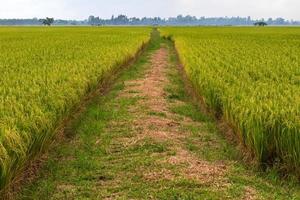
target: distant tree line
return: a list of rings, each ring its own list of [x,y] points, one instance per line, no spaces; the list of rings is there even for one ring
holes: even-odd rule
[[[178,15],[177,17],[163,18],[158,17],[150,18],[145,17],[143,18],[138,18],[134,17],[129,19],[126,15],[120,15],[116,17],[113,16],[109,19],[102,19],[98,17],[92,16],[88,17],[88,24],[93,25],[174,25],[172,26],[181,25],[188,25],[192,26],[209,25],[223,26],[230,25],[253,25],[260,22],[263,22],[268,25],[300,25],[300,21],[289,21],[282,18],[278,18],[274,19],[270,18],[266,20],[265,19],[255,20],[251,19],[251,17],[209,17],[211,18],[204,17],[196,18],[198,17],[187,15],[188,16]]]
[[[6,26],[19,25],[31,25],[35,26],[42,25],[48,25],[49,23],[55,25],[88,25],[87,20],[80,21],[76,20],[66,20],[56,19],[50,18],[42,19],[34,18],[32,19],[0,19],[0,25]],[[50,19],[50,21],[48,20]],[[53,21],[51,20],[53,19]]]
[[[257,24],[259,22],[263,22],[269,25],[300,25],[300,21],[286,20],[282,18],[271,19],[273,18],[255,20],[250,17],[202,17],[198,18],[194,16],[186,15],[188,16],[179,15],[176,17],[165,18],[155,17],[152,18],[148,17],[140,18],[132,17],[130,18],[125,15],[118,15],[117,17],[113,16],[109,19],[103,19],[99,17],[91,16],[85,20],[65,20],[57,19],[53,21],[53,25],[92,25],[96,26],[107,25],[166,25],[164,26],[170,25],[174,26],[179,25],[195,26],[208,25],[222,26],[249,25]],[[34,19],[0,19],[0,25],[43,25],[43,19],[32,18]]]

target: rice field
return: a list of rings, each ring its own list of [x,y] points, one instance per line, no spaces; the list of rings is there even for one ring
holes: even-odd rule
[[[234,28],[221,28],[209,27],[211,28],[182,28],[160,28],[162,34],[173,39],[181,61],[188,76],[204,99],[207,106],[223,117],[226,121],[234,127],[238,139],[249,151],[258,163],[265,164],[278,165],[280,169],[292,171],[300,175],[300,28],[249,28],[244,27]]]
[[[256,162],[262,166],[277,166],[281,171],[296,173],[300,178],[300,28],[282,27],[258,28],[240,27],[163,27],[159,28],[161,35],[172,39],[188,78],[192,81],[195,89],[204,99],[205,104],[235,130],[235,137],[245,148]],[[0,27],[0,187],[0,191],[5,189],[31,159],[45,148],[52,141],[59,126],[83,100],[89,92],[94,91],[104,79],[113,74],[119,67],[135,57],[144,45],[149,42],[151,29],[146,27],[103,27],[99,28],[89,27]],[[166,41],[161,39],[156,31],[157,48]]]
[[[93,90],[105,77],[122,64],[126,63],[129,59],[134,57],[141,47],[148,42],[151,28],[128,28],[124,27],[118,28],[67,28],[63,27],[53,28],[33,27],[17,28],[1,27],[0,32],[0,136],[0,189],[4,189],[30,158],[39,152],[50,142],[57,127],[70,112],[82,99],[88,92]]]

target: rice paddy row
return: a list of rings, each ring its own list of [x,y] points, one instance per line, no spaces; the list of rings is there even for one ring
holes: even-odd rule
[[[90,28],[86,27],[80,28],[45,28],[39,27],[11,28],[5,27],[0,29],[0,104],[0,191],[5,188],[30,158],[40,151],[53,137],[57,127],[70,112],[82,99],[88,92],[93,90],[103,79],[118,67],[134,57],[141,47],[148,42],[151,28]]]

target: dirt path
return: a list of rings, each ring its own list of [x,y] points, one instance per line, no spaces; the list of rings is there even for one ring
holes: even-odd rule
[[[38,179],[25,187],[19,199],[274,199],[299,198],[300,194],[294,186],[279,186],[276,181],[269,178],[263,178],[257,173],[247,168],[240,162],[237,151],[219,134],[213,121],[201,113],[199,108],[190,99],[184,89],[184,84],[180,75],[174,50],[170,42],[158,39],[131,69],[125,72],[107,96],[98,98],[88,107],[86,112],[73,126],[74,136],[61,142],[50,152],[48,160]]]
[[[184,167],[177,172],[179,176],[197,181],[203,184],[215,184],[219,187],[226,187],[226,180],[223,175],[226,170],[226,166],[221,162],[209,162],[202,160],[186,149],[184,141],[189,136],[189,132],[181,130],[181,126],[189,126],[202,127],[202,122],[195,121],[185,116],[181,121],[177,120],[180,116],[170,110],[175,105],[184,105],[184,102],[177,100],[170,102],[167,99],[168,95],[165,91],[165,86],[170,84],[168,77],[169,53],[167,48],[163,47],[153,54],[150,61],[150,66],[144,78],[137,80],[133,80],[125,82],[125,88],[120,96],[134,97],[138,96],[143,98],[139,102],[139,106],[142,106],[148,110],[145,114],[145,110],[137,110],[134,105],[131,109],[140,111],[135,113],[136,118],[133,124],[139,131],[137,137],[133,138],[128,142],[132,145],[138,143],[146,138],[150,138],[159,142],[163,141],[167,142],[171,145],[169,150],[173,151],[174,155],[161,154],[162,161],[173,165],[177,168]],[[153,179],[157,178],[158,179],[163,177],[173,179],[175,178],[175,174],[162,168],[160,172],[155,171],[145,175]],[[154,115],[147,115],[147,113],[151,113]]]

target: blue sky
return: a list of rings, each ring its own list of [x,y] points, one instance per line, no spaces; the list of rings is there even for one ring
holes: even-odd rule
[[[293,19],[300,20],[300,0],[0,0],[0,18],[31,18],[35,17],[42,18],[47,16],[56,18],[71,19],[85,19],[90,15],[95,15],[104,18],[110,18],[112,14],[125,14],[129,16],[135,16],[139,17],[146,16],[158,16],[163,17],[176,16],[179,14],[188,14],[198,16],[250,16],[254,18],[281,17],[288,19]]]

